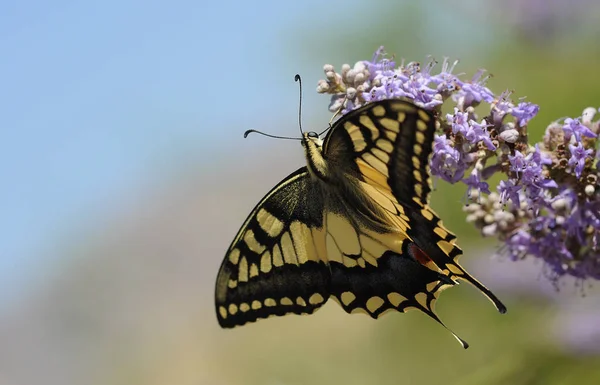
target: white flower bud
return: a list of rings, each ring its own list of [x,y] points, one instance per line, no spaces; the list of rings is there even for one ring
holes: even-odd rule
[[[519,132],[515,129],[509,129],[500,133],[499,136],[503,141],[510,143],[514,143],[518,140],[519,136]]]
[[[494,222],[494,216],[491,214],[487,214],[484,218],[484,222],[489,224]]]
[[[592,185],[589,184],[585,186],[584,191],[587,196],[590,197],[595,193],[595,187]]]
[[[491,236],[495,235],[497,229],[497,225],[498,224],[494,223],[483,227],[482,232],[483,235],[486,236]]]
[[[594,107],[589,107],[585,109],[584,110],[582,114],[581,122],[586,125],[589,125],[592,121],[597,111]]]
[[[354,84],[357,85],[361,85],[365,80],[365,76],[362,72],[357,74],[356,75],[354,79]]]
[[[562,210],[566,208],[567,206],[567,200],[563,198],[560,198],[551,203],[551,207],[555,210]]]
[[[328,91],[330,87],[328,82],[324,80],[320,80],[318,83],[317,88],[317,93],[324,93]]]
[[[325,73],[327,74],[329,72],[334,72],[335,70],[334,71],[334,66],[330,64],[325,64],[323,68],[324,72]]]

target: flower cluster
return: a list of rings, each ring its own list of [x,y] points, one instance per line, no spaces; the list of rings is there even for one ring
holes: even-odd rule
[[[453,73],[458,62],[443,61],[439,72],[433,72],[438,62],[431,60],[423,66],[416,62],[398,64],[387,57],[382,46],[369,61],[361,61],[352,66],[344,63],[339,74],[332,65],[324,65],[326,79],[318,82],[317,92],[331,94],[330,111],[345,113],[372,101],[393,98],[408,98],[418,105],[433,112],[439,124],[430,163],[432,175],[451,183],[463,182],[467,187],[467,194],[475,203],[465,205],[469,220],[486,236],[496,236],[502,241],[508,254],[514,259],[534,256],[544,260],[550,277],[555,279],[565,274],[583,279],[588,278],[600,279],[600,190],[596,187],[599,174],[596,146],[600,123],[593,120],[597,109],[588,107],[578,119],[567,118],[550,124],[541,143],[533,145],[528,142],[527,125],[538,114],[539,106],[524,100],[512,101],[510,91],[495,95],[486,85],[488,78],[481,69],[468,81]],[[494,173],[503,176],[495,192],[491,192],[487,181]],[[452,112],[443,115],[441,107],[450,104]]]

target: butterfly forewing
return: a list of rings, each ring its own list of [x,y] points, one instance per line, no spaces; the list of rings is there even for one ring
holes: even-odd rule
[[[346,172],[358,174],[369,183],[386,189],[403,205],[426,204],[431,189],[428,162],[435,130],[435,121],[431,114],[410,103],[400,100],[387,100],[377,103],[371,103],[342,117],[337,123],[339,129],[333,129],[325,141],[324,148],[325,157],[339,165],[346,168]]]
[[[325,263],[324,236],[322,229],[323,206],[322,195],[310,181],[305,167],[285,179],[278,185],[257,205],[240,230],[229,249],[218,273],[215,295],[218,320],[222,327],[232,327],[274,315],[313,313],[328,297],[330,282],[330,275]]]

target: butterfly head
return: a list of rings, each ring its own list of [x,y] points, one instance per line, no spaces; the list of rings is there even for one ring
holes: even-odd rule
[[[319,134],[313,131],[309,131],[311,132],[303,132],[302,135],[302,145],[306,148],[313,146],[314,146],[319,149],[321,149],[323,144],[323,140],[319,135]]]

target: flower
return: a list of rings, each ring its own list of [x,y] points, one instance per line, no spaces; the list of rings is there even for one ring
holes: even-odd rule
[[[480,172],[477,168],[473,168],[468,178],[462,181],[468,186],[467,193],[469,196],[472,189],[477,190],[479,193],[482,192],[489,194],[490,193],[489,186],[488,182],[481,181]]]
[[[487,130],[488,125],[484,118],[480,124],[473,120],[469,120],[469,127],[468,131],[465,136],[471,143],[476,144],[481,141],[488,149],[492,151],[496,149],[496,147],[493,143],[490,138],[489,132]]]
[[[563,130],[565,134],[565,138],[568,142],[573,134],[577,142],[581,142],[581,135],[592,138],[598,136],[587,127],[581,123],[579,119],[566,118],[564,121]]]
[[[530,120],[536,116],[539,110],[539,106],[532,103],[526,102],[520,102],[517,106],[512,108],[511,114],[516,118],[517,118],[520,126],[526,125]]]
[[[465,82],[454,96],[455,100],[463,100],[458,104],[469,105],[478,105],[482,100],[490,104],[494,99],[494,95],[485,85],[489,77],[482,77],[484,70],[479,70],[473,77],[470,82]]]
[[[527,126],[537,115],[541,106],[521,100],[515,104],[511,99],[512,91],[505,91],[496,96],[486,85],[489,76],[484,76],[485,70],[478,70],[469,80],[454,73],[459,61],[443,60],[440,70],[436,73],[437,62],[431,58],[422,66],[419,62],[397,63],[387,58],[381,46],[370,61],[359,61],[353,67],[345,63],[338,74],[331,65],[324,66],[325,78],[318,83],[317,92],[331,94],[330,110],[345,113],[373,101],[391,98],[408,98],[418,105],[432,112],[439,124],[434,140],[430,165],[431,175],[453,184],[460,182],[466,185],[466,194],[473,202],[465,206],[468,221],[481,231],[482,235],[497,237],[509,257],[516,261],[534,258],[543,260],[547,276],[555,283],[561,277],[569,275],[581,279],[600,279],[600,191],[597,187],[600,176],[600,159],[596,150],[597,134],[600,130],[600,120],[594,121],[598,108],[587,107],[580,117],[554,121],[548,125],[542,143],[528,143]],[[493,174],[501,177],[495,192],[487,181]],[[449,104],[452,113],[442,115],[442,104]],[[479,117],[475,110],[477,106],[484,116]]]
[[[508,158],[510,163],[510,167],[511,171],[513,171],[518,174],[517,175],[521,172],[526,169],[526,163],[524,155],[520,152],[519,151],[515,151],[515,155],[509,155]]]
[[[519,193],[523,187],[517,184],[512,180],[508,180],[501,180],[498,187],[498,191],[500,194],[500,201],[505,204],[509,201],[512,201],[516,207],[520,207],[520,198]]]
[[[462,154],[453,146],[451,141],[446,137],[442,135],[436,135],[434,141],[434,152],[430,164],[432,175],[439,177],[451,183],[455,183],[463,178],[463,176],[467,167]]]
[[[454,134],[462,133],[460,134],[466,135],[469,130],[469,120],[468,113],[460,112],[456,107],[454,108],[455,114],[446,114],[446,119],[450,122],[451,120],[452,132]]]
[[[582,143],[577,143],[577,145],[569,145],[569,149],[571,154],[571,158],[569,159],[568,164],[570,167],[574,167],[575,175],[579,178],[584,168],[586,159],[592,155],[593,151],[592,149],[585,149]]]

